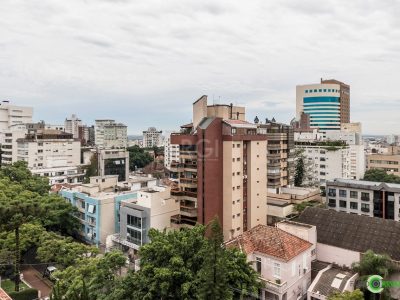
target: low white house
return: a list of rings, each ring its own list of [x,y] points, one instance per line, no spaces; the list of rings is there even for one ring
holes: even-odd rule
[[[260,279],[265,283],[265,287],[261,291],[260,299],[295,300],[303,298],[307,294],[307,290],[311,283],[311,261],[312,243],[298,237],[276,227],[262,225],[258,225],[226,243],[226,247],[235,247],[246,253],[248,261],[253,263],[253,267],[260,275]]]

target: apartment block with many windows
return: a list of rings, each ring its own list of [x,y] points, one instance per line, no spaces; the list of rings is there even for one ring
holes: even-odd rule
[[[327,182],[326,192],[326,199],[328,208],[343,212],[374,217],[399,221],[400,219],[400,184],[385,183],[377,182],[339,179],[335,179],[335,180]]]
[[[179,144],[179,162],[171,164],[171,171],[176,173],[178,180],[178,189],[172,191],[172,195],[180,200],[181,206],[180,213],[172,218],[172,221],[180,226],[192,226],[197,222],[205,224],[211,221],[214,217],[218,217],[222,225],[225,238],[231,238],[259,224],[266,224],[266,205],[267,187],[266,176],[267,170],[266,135],[257,133],[257,125],[245,121],[245,108],[231,105],[207,105],[207,96],[203,96],[193,104],[193,123],[181,127],[181,133],[171,135],[171,144]]]

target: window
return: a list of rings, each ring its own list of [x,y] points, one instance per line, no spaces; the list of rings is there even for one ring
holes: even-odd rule
[[[358,192],[356,191],[350,191],[350,198],[354,199],[358,199]]]
[[[138,245],[141,245],[141,241],[142,235],[141,237],[141,232],[133,229],[131,228],[127,228],[127,239],[128,241]]]
[[[262,266],[261,259],[260,257],[256,257],[256,270],[260,275],[262,271]]]
[[[238,175],[240,175],[240,172],[235,173]]]
[[[339,203],[339,207],[344,208],[348,207],[347,206],[347,202],[344,200],[340,200]]]
[[[240,188],[240,186],[237,186],[237,190],[241,189]]]
[[[235,160],[239,162],[240,161],[240,157],[239,157]]]
[[[232,144],[233,148],[235,148],[235,144]]]
[[[328,196],[336,197],[336,189],[329,188],[328,191]]]
[[[142,219],[138,217],[129,215],[127,215],[127,225],[131,226],[142,229]]]
[[[96,211],[96,207],[94,205],[90,204],[88,206],[88,210],[87,210],[89,213],[93,213],[93,215]]]
[[[331,207],[336,207],[336,199],[329,199],[328,202],[328,206]]]
[[[235,176],[235,172],[234,173],[233,171],[232,176]]]
[[[370,200],[369,193],[363,192],[361,192],[361,200],[365,201],[369,201]]]
[[[280,263],[274,263],[274,276],[276,277],[280,277],[281,273],[280,272]]]
[[[357,210],[358,208],[358,203],[356,202],[350,202],[350,209],[354,209]]]
[[[345,197],[343,198],[347,197],[347,191],[345,190],[339,190],[339,197]]]
[[[240,144],[237,144],[237,148],[240,148]]]
[[[322,89],[319,89],[319,92],[322,92]]]
[[[85,206],[85,202],[83,201],[81,201],[81,208],[83,208],[84,210]]]
[[[369,212],[370,210],[369,204],[363,203],[361,203],[361,211],[364,212]]]

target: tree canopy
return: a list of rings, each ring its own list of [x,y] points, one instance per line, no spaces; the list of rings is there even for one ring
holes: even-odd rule
[[[328,297],[328,300],[362,300],[364,299],[364,295],[363,292],[358,289],[355,290],[351,292],[347,291],[346,291],[343,293],[337,293],[332,295]]]
[[[129,147],[128,146],[127,150],[129,153],[129,169],[132,171],[136,170],[136,168],[142,168],[149,164],[149,163],[153,161],[153,157],[142,148],[136,145],[133,146]]]
[[[368,181],[384,182],[389,183],[400,183],[400,176],[397,176],[393,174],[388,174],[385,170],[381,169],[370,169],[365,172],[363,180]]]

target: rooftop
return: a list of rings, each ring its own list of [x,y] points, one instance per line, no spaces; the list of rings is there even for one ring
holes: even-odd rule
[[[375,190],[388,189],[392,189],[399,190],[400,192],[400,184],[393,183],[389,183],[370,181],[357,180],[349,179],[341,179],[337,178],[332,181],[327,181],[327,185],[336,185],[350,187],[371,188]]]
[[[312,246],[311,243],[280,229],[275,227],[263,225],[257,225],[251,229],[238,236],[238,237],[226,242],[226,246],[239,248],[247,254],[254,252],[258,252],[270,256],[280,259],[287,262],[300,254]]]
[[[319,279],[312,288],[312,292],[318,294],[328,296],[335,293],[339,292],[339,293],[343,292],[345,287],[347,283],[356,273],[341,269],[337,267],[332,267],[322,271],[321,277]]]
[[[400,222],[397,221],[352,214],[314,207],[307,207],[296,221],[307,224],[317,226],[317,242],[320,243],[363,253],[370,249],[379,254],[388,254],[393,260],[400,261]]]
[[[1,287],[0,290],[0,300],[12,300],[12,299]]]

